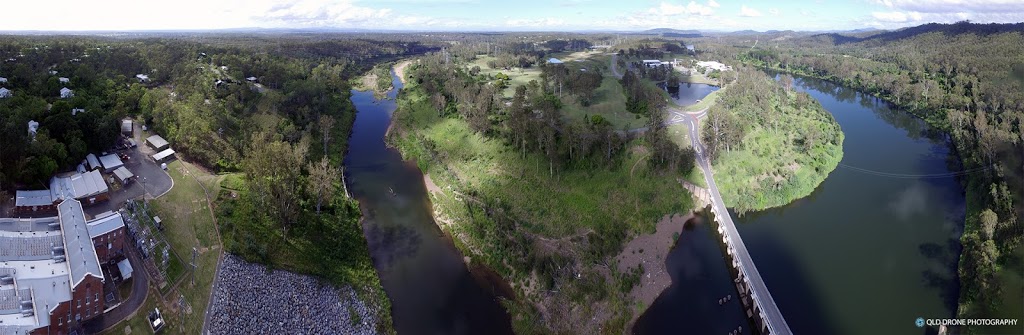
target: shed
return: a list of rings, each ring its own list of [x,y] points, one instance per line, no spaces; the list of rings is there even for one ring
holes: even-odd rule
[[[158,163],[162,163],[174,159],[174,157],[175,153],[173,149],[167,149],[165,150],[160,152],[152,156],[154,160]]]
[[[121,121],[121,132],[123,135],[132,136],[133,134],[133,120],[129,119],[125,119]]]
[[[101,164],[99,160],[95,154],[89,153],[86,158],[88,165],[89,170],[93,170],[97,169],[101,167]]]
[[[147,144],[155,150],[160,151],[168,148],[169,144],[165,139],[158,135],[154,135],[147,138]]]
[[[127,258],[117,263],[118,270],[121,274],[122,280],[129,279],[133,276],[132,275],[133,269],[128,259]]]
[[[105,173],[110,173],[124,165],[121,159],[115,154],[109,154],[98,158],[99,159]]]
[[[122,185],[126,185],[132,181],[135,176],[128,169],[122,166],[113,171],[115,176]]]

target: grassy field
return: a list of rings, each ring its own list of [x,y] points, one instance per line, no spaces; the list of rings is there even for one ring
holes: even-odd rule
[[[622,274],[597,265],[607,261],[621,250],[623,242],[632,234],[652,232],[657,220],[666,214],[679,213],[692,208],[691,198],[681,184],[672,181],[678,177],[653,171],[647,167],[647,153],[634,142],[620,160],[609,168],[569,169],[549,176],[547,159],[535,154],[520,155],[501,140],[487,138],[473,132],[463,119],[439,118],[413,86],[403,96],[397,116],[398,129],[389,140],[409,159],[414,159],[439,187],[454,190],[431,197],[457,246],[475,261],[482,261],[512,283],[519,299],[509,303],[516,329],[522,332],[536,332],[534,304],[542,305],[548,327],[568,327],[585,332],[621,333],[625,322],[631,317],[632,309],[622,290]],[[564,264],[575,272],[572,280],[558,274],[557,265],[546,271],[546,264]],[[481,202],[500,209],[487,215],[478,206]],[[546,294],[553,289],[560,290],[560,294]],[[601,313],[594,322],[594,313]]]
[[[503,73],[509,77],[508,86],[502,91],[504,98],[511,98],[515,91],[515,87],[521,85],[525,85],[533,80],[540,80],[540,69],[536,67],[526,68],[528,69],[516,68],[508,70],[500,69],[491,69],[486,63],[495,57],[484,55],[478,55],[474,60],[466,65],[466,69],[470,69],[477,65],[480,69],[480,75],[493,76],[499,73]]]
[[[680,76],[680,81],[686,83],[697,83],[704,84],[720,86],[719,80],[705,76],[705,75],[695,71],[692,71],[690,75],[686,76]],[[677,70],[680,68],[676,68]]]
[[[584,107],[571,98],[567,97],[563,98],[563,112],[567,117],[575,119],[582,119],[587,116],[600,115],[610,122],[615,130],[639,128],[645,126],[648,120],[647,116],[640,116],[626,111],[625,100],[626,99],[621,84],[612,76],[608,75],[603,78],[601,85],[595,92],[595,98],[593,103],[589,106]]]
[[[210,174],[195,166],[179,159],[168,164],[168,171],[174,181],[174,187],[166,194],[157,199],[150,200],[151,214],[160,216],[165,228],[163,232],[174,254],[189,259],[182,262],[191,262],[192,248],[197,248],[199,252],[197,259],[198,268],[195,272],[195,285],[191,284],[192,269],[186,266],[176,282],[170,282],[163,297],[154,290],[150,290],[146,304],[131,318],[114,327],[110,334],[121,334],[126,324],[130,326],[133,333],[151,334],[145,315],[155,307],[159,307],[168,322],[168,327],[161,333],[184,334],[197,334],[201,332],[221,247],[214,220],[208,204],[204,187],[212,193],[219,191],[219,184],[222,177]],[[190,312],[178,305],[181,294],[191,308]]]

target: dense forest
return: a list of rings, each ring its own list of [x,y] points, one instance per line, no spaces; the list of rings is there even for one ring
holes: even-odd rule
[[[826,79],[882,97],[949,133],[960,157],[960,170],[983,172],[966,174],[961,178],[969,201],[965,228],[961,241],[963,248],[959,268],[962,288],[959,314],[965,317],[988,316],[1008,305],[1020,305],[1019,297],[1005,297],[1000,287],[1008,277],[1002,272],[1021,272],[1024,228],[1021,221],[1024,208],[1024,92],[1024,24],[976,24],[960,22],[955,24],[931,24],[890,32],[874,32],[852,36],[825,34],[794,39],[783,43],[786,47],[737,51],[740,60],[763,67]]]
[[[760,71],[741,66],[738,70],[737,79],[719,98],[716,104],[710,108],[700,134],[716,171],[715,177],[725,202],[738,212],[781,206],[808,195],[835,169],[842,158],[843,133],[831,114],[809,95],[792,89],[792,79],[783,77],[782,85]]]

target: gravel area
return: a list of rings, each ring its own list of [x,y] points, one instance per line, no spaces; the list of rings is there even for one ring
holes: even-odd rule
[[[209,334],[375,334],[376,317],[372,309],[359,300],[351,287],[336,288],[322,284],[313,277],[282,271],[268,271],[265,266],[247,262],[227,253],[221,263],[208,326]]]

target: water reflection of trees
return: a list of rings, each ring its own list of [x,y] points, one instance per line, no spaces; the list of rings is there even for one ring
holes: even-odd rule
[[[417,252],[422,242],[422,238],[416,230],[404,225],[392,225],[377,223],[374,218],[367,218],[366,227],[366,237],[371,253],[377,264],[378,269],[385,269],[390,267],[397,261],[401,259],[413,257]]]

